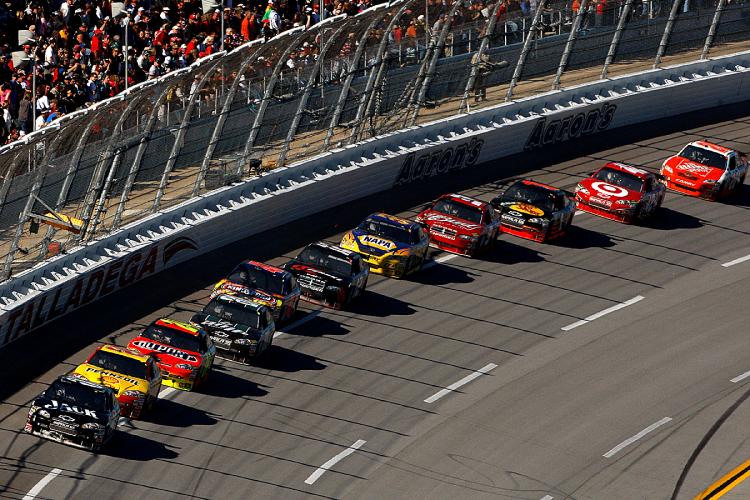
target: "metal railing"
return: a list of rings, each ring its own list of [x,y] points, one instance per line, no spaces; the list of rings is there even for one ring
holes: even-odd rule
[[[750,37],[750,4],[691,0],[625,0],[614,2],[581,0],[575,13],[569,2],[555,0],[540,4],[536,12],[504,11],[505,4],[490,4],[481,11],[460,1],[447,4],[442,11],[424,0],[401,0],[371,8],[356,16],[330,18],[307,31],[298,28],[266,41],[253,41],[229,53],[215,54],[181,70],[136,86],[114,98],[68,116],[0,150],[0,252],[5,280],[45,259],[202,193],[304,158],[388,132],[508,100],[676,61],[695,60],[722,52],[742,50]],[[418,16],[428,11],[429,30],[424,29]]]

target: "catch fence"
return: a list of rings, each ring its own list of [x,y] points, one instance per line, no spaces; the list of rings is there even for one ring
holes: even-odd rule
[[[401,0],[372,8],[354,17],[332,17],[306,31],[300,28],[200,60],[189,67],[133,87],[121,95],[65,117],[0,150],[0,278],[8,279],[45,259],[213,189],[382,134],[517,98],[676,62],[683,62],[747,49],[750,36],[750,4],[688,0],[556,1],[532,2],[528,12],[508,7],[508,1],[495,4]]]

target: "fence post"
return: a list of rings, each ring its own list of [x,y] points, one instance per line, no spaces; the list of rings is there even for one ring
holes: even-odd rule
[[[462,4],[462,0],[456,0],[451,8],[448,19],[444,19],[442,28],[438,39],[436,45],[433,45],[433,49],[426,74],[421,83],[418,96],[412,103],[412,117],[408,126],[414,126],[417,120],[420,108],[424,102],[431,83],[435,74],[438,60],[445,45],[445,40],[450,28],[450,22],[453,18],[454,14]],[[469,53],[471,50],[471,41],[469,38]]]
[[[219,61],[207,69],[205,73],[201,78],[198,85],[189,97],[187,107],[186,107],[169,157],[164,169],[160,183],[152,207],[152,214],[158,211],[165,191],[168,183],[169,177],[178,157],[179,153],[183,146],[185,136],[192,113],[193,108],[201,93],[203,88],[216,68],[220,65]]]
[[[608,72],[608,68],[614,59],[624,27],[632,7],[633,0],[627,0],[621,12],[620,17],[607,54],[601,75],[601,79],[606,79]]]
[[[277,166],[283,166],[290,147],[290,144],[296,134],[301,118],[310,96],[315,80],[320,72],[321,78],[321,88],[325,84],[322,72],[322,64],[328,50],[341,32],[347,27],[348,23],[344,22],[331,37],[328,37],[320,51],[320,55],[314,66],[312,71],[304,88],[303,94],[298,104],[291,124],[285,140],[282,145],[277,161]]]
[[[534,15],[533,20],[530,25],[517,63],[507,92],[505,100],[506,102],[511,100],[513,94],[513,90],[517,83],[521,75],[527,57],[530,50],[532,40],[536,39],[536,31],[542,11],[547,0],[540,0]]]
[[[552,90],[557,90],[560,86],[560,81],[563,73],[567,65],[570,53],[577,38],[582,17],[586,11],[588,4],[588,0],[582,0],[580,4],[579,9],[576,13],[570,33],[562,54],[555,78],[552,86]]]
[[[675,21],[681,4],[684,0],[673,0],[673,2],[663,35],[660,41],[653,66],[654,70],[658,67],[665,52],[673,27]]]
[[[334,132],[334,128],[338,126],[340,118],[350,90],[351,83],[358,68],[362,54],[365,49],[366,41],[372,30],[382,19],[388,12],[386,9],[382,16],[376,17],[367,27],[357,46],[354,57],[353,66],[348,73],[344,82],[337,101],[332,118],[328,127],[324,141],[324,150],[327,150]],[[366,55],[365,53],[365,67],[367,66]]]
[[[349,143],[356,141],[360,131],[365,112],[369,105],[374,89],[379,83],[387,61],[386,50],[388,46],[388,38],[394,27],[407,8],[413,4],[416,0],[408,0],[400,8],[389,22],[384,32],[380,45],[379,45],[375,63],[378,67],[377,71],[371,71],[364,90],[360,99],[349,140]]]
[[[476,81],[480,60],[489,46],[490,39],[494,34],[494,30],[497,23],[497,13],[503,2],[497,1],[490,16],[485,33],[482,39],[476,58],[472,58],[472,65],[463,96],[458,111],[461,112],[465,108],[467,113],[470,110],[468,102],[470,93]],[[506,26],[505,31],[507,31],[507,24],[503,24]],[[507,34],[505,36],[507,40]]]
[[[707,59],[710,48],[713,42],[718,25],[720,21],[721,16],[725,8],[726,0],[719,0],[704,45],[700,60],[704,60]]]

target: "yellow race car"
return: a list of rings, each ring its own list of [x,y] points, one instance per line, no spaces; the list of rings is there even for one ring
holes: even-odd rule
[[[81,378],[112,388],[115,392],[120,405],[120,415],[132,418],[140,418],[144,410],[150,410],[156,401],[161,385],[161,373],[154,356],[142,354],[136,350],[114,345],[105,344],[96,349],[86,362],[80,365],[73,371],[72,375]]]
[[[425,260],[429,243],[429,236],[423,226],[416,222],[383,213],[376,213],[369,216],[357,227],[343,236],[340,247],[359,253],[369,265],[372,272],[396,278],[400,278],[417,271],[421,268]]]

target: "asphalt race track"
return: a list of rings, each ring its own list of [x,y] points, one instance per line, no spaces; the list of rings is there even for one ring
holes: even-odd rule
[[[488,201],[517,177],[530,177],[569,189],[608,158],[654,168],[689,140],[707,138],[744,151],[750,149],[750,105],[617,131],[451,177],[376,196],[249,240],[174,269],[70,315],[0,352],[0,498],[21,498],[47,479],[36,498],[208,498],[215,499],[326,498],[666,499],[691,498],[750,457],[746,423],[750,417],[750,359],[747,319],[750,259],[722,266],[750,254],[750,186],[728,203],[711,203],[669,193],[659,216],[642,226],[627,226],[586,214],[575,215],[573,232],[557,244],[543,245],[504,235],[492,251],[475,260],[434,252],[434,262],[408,280],[398,281],[371,276],[368,292],[352,311],[336,312],[303,305],[296,321],[277,337],[268,359],[253,367],[219,360],[203,393],[169,392],[146,421],[127,422],[109,450],[97,456],[21,433],[30,401],[51,379],[81,363],[98,341],[125,345],[135,332],[160,315],[186,319],[205,303],[210,285],[245,256],[280,264],[313,237],[333,240],[371,211],[382,209],[413,216],[422,204],[454,188]],[[750,498],[750,488],[742,486],[723,498]]]

